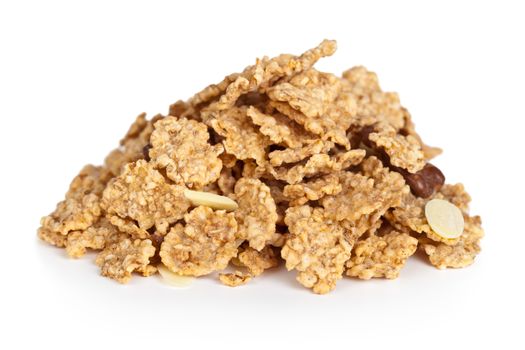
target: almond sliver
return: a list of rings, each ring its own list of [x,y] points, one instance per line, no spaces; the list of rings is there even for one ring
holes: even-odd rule
[[[195,206],[207,206],[219,210],[223,210],[232,211],[238,209],[238,204],[233,200],[227,197],[211,193],[205,192],[197,191],[186,189],[184,192],[185,197]]]
[[[433,199],[428,202],[425,207],[425,216],[432,230],[438,235],[447,239],[454,239],[460,237],[464,229],[464,219],[460,209],[453,204],[445,200],[439,199]]]
[[[195,278],[196,277],[178,275],[170,271],[167,267],[163,265],[159,265],[158,268],[159,273],[162,277],[164,282],[165,282],[171,286],[182,288],[190,286]]]

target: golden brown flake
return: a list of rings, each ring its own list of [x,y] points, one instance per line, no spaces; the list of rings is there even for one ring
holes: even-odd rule
[[[238,98],[242,95],[254,91],[259,90],[263,91],[279,79],[285,77],[289,77],[302,71],[310,69],[320,58],[332,55],[336,49],[336,41],[324,40],[319,46],[307,51],[299,56],[284,54],[271,59],[265,57],[257,61],[255,65],[247,67],[240,75],[233,75],[229,76],[221,83],[219,88],[210,88],[213,92],[204,95],[211,95],[215,98],[215,93],[222,94],[218,100],[210,104],[210,110],[225,110],[233,107]],[[197,100],[206,100],[201,97]]]
[[[326,196],[322,198],[321,203],[326,210],[332,215],[335,220],[340,221],[345,220],[354,221],[365,215],[369,214],[379,209],[382,205],[379,199],[380,193],[374,189],[374,180],[360,174],[349,172],[343,172],[339,174],[339,179],[342,190],[338,194],[331,196]]]
[[[183,217],[190,205],[188,200],[184,196],[184,186],[171,184],[149,163],[143,160],[127,164],[121,174],[109,183],[103,194],[102,205],[110,222],[122,231],[129,233],[138,238],[149,238],[147,230],[155,226],[158,231],[164,233],[168,231],[168,226]]]
[[[397,167],[405,169],[412,173],[416,173],[424,167],[426,163],[426,159],[421,146],[417,139],[411,135],[405,136],[398,134],[396,130],[391,126],[383,123],[376,127],[380,131],[369,134],[369,140],[375,143],[376,146],[381,148],[389,156],[389,160],[391,164]]]
[[[231,287],[235,287],[246,284],[247,283],[252,279],[252,275],[243,273],[240,271],[236,271],[233,273],[223,273],[219,274],[219,279],[223,284]]]
[[[222,145],[211,146],[208,142],[209,136],[206,125],[196,121],[183,118],[179,119],[169,116],[155,123],[155,129],[152,134],[150,140],[152,147],[149,154],[153,163],[159,168],[165,168],[167,176],[176,183],[184,183],[191,188],[201,189],[206,185],[216,181],[219,177],[222,166],[222,162],[218,155],[222,153],[223,149]]]
[[[275,248],[271,246],[265,246],[260,252],[250,247],[243,248],[236,259],[240,266],[247,268],[249,272],[252,276],[259,276],[267,269],[278,266],[279,262],[278,258],[275,252]]]
[[[150,121],[146,120],[146,114],[142,113],[137,117],[135,121],[130,127],[126,135],[120,142],[120,147],[112,151],[105,159],[105,167],[110,171],[113,176],[118,176],[125,164],[141,159],[145,157],[144,151],[149,143],[149,139],[153,129],[153,125],[155,121],[162,119],[160,115],[156,116]]]
[[[180,100],[179,100],[174,103],[170,105],[168,115],[180,118],[185,116],[194,112],[193,107],[188,103],[184,101]],[[192,119],[192,118],[187,117],[187,118]]]
[[[435,198],[445,199],[449,201],[460,209],[464,213],[468,213],[469,209],[469,204],[471,200],[470,195],[466,191],[462,183],[452,185],[448,184],[443,186]]]
[[[86,229],[99,219],[102,213],[100,206],[100,196],[107,182],[111,178],[111,174],[104,168],[87,165],[81,171],[73,180],[65,197],[65,200],[59,203],[53,213],[41,219],[41,226],[39,236],[48,242],[58,246],[63,246],[63,242],[55,234],[67,235],[69,232]]]
[[[57,232],[55,232],[43,226],[42,226],[38,229],[37,233],[38,237],[47,243],[55,246],[61,248],[65,247],[67,239],[67,236]]]
[[[302,205],[309,201],[313,201],[318,200],[327,195],[336,195],[342,191],[342,185],[340,182],[342,175],[338,173],[331,173],[333,174],[328,174],[307,182],[303,182],[298,184],[285,186],[283,194],[290,200],[290,206]]]
[[[281,113],[275,113],[271,115],[263,113],[251,105],[247,110],[247,114],[251,119],[254,124],[260,127],[259,130],[262,134],[267,136],[274,144],[284,144],[291,148],[300,148],[304,143],[313,141],[316,139],[315,135],[308,132],[300,125],[293,120]]]
[[[288,81],[274,86],[268,90],[268,95],[272,100],[280,102],[286,102],[293,108],[303,114],[294,114],[290,115],[295,121],[304,126],[306,130],[319,135],[333,135],[333,141],[345,145],[349,142],[345,138],[339,139],[337,135],[344,135],[347,128],[349,128],[356,113],[356,102],[351,94],[342,93],[343,85],[341,80],[334,75],[320,72],[314,69],[310,69],[299,74],[293,77]]]
[[[356,119],[358,125],[370,125],[380,121],[384,121],[398,130],[403,128],[410,116],[406,110],[401,105],[397,93],[383,92],[380,87],[376,74],[367,70],[361,66],[349,69],[343,73],[343,79],[351,83],[344,89],[356,97],[357,105]]]
[[[286,213],[285,221],[290,231],[290,235],[282,249],[281,255],[286,261],[286,268],[289,270],[296,269],[299,273],[296,279],[307,288],[312,288],[315,293],[324,294],[334,289],[337,281],[342,277],[345,262],[349,259],[352,246],[345,238],[344,229],[336,222],[330,219],[322,208],[312,208],[308,206],[290,207]]]
[[[354,221],[365,215],[370,214],[378,210],[383,213],[389,208],[399,204],[401,201],[403,194],[408,192],[408,188],[400,174],[390,171],[382,166],[381,162],[374,157],[366,159],[362,166],[363,169],[361,174],[349,172],[343,172],[339,174],[341,186],[343,190],[335,196],[327,196],[322,199],[321,203],[325,209],[333,215],[335,219],[339,221],[344,220]]]
[[[239,237],[248,241],[250,246],[259,251],[263,249],[269,239],[274,235],[277,218],[276,205],[271,195],[270,188],[258,179],[252,179],[242,178],[235,184],[235,197],[239,207],[235,212],[235,216],[239,224]]]
[[[199,92],[189,99],[188,104],[194,108],[201,108],[206,105],[214,101],[221,95],[225,92],[228,86],[232,83],[239,77],[239,73],[234,73],[225,77],[220,83],[207,86],[206,88]]]
[[[431,240],[423,239],[421,241],[422,248],[429,257],[430,263],[440,269],[451,268],[460,268],[468,266],[473,263],[476,256],[481,251],[480,242],[484,235],[484,231],[481,227],[481,220],[479,216],[471,217],[465,214],[465,227],[464,232],[456,243],[452,246],[444,243],[437,243]]]
[[[260,165],[266,163],[266,155],[265,148],[271,143],[269,139],[258,131],[247,116],[245,107],[233,108],[227,111],[222,112],[216,115],[209,123],[217,133],[225,138],[223,142],[226,152],[235,155],[239,160],[254,159]]]
[[[208,274],[212,272],[226,268],[229,262],[237,253],[237,248],[241,242],[238,238],[238,226],[233,213],[228,213],[223,210],[213,211],[210,207],[199,206],[184,216],[185,225],[179,224],[173,227],[165,237],[161,247],[160,254],[163,264],[175,273],[188,276],[199,276]]]
[[[410,190],[399,173],[388,171],[376,157],[368,157],[361,165],[361,173],[344,172],[340,173],[340,180],[343,190],[338,195],[321,197],[320,203],[334,220],[341,221],[341,225],[347,230],[347,240],[353,243],[363,234],[368,231],[373,233],[380,225],[380,218],[388,209],[399,205],[403,197]]]
[[[66,250],[69,256],[75,258],[82,257],[86,252],[86,248],[96,250],[100,250],[104,248],[107,241],[111,239],[112,236],[119,233],[118,229],[109,223],[109,222],[106,218],[102,218],[84,231],[75,231],[71,232],[67,235]]]
[[[362,279],[366,279],[382,277],[389,279],[397,278],[401,269],[404,265],[409,257],[414,254],[417,248],[418,240],[407,234],[393,231],[383,236],[379,236],[373,235],[356,243],[350,259],[346,264],[347,269],[346,275]]]
[[[101,269],[102,275],[116,280],[121,283],[127,283],[131,278],[132,272],[136,271],[142,273],[148,277],[155,268],[148,267],[150,258],[155,254],[155,249],[149,239],[143,240],[137,239],[133,240],[126,238],[108,246],[103,251],[99,253],[96,259],[96,263]]]
[[[288,148],[283,150],[279,150],[273,151],[268,154],[269,159],[272,166],[279,166],[285,163],[296,163],[313,155],[321,153],[326,153],[335,145],[331,142],[318,140],[306,144],[305,146],[297,148]]]
[[[328,174],[346,169],[351,166],[359,164],[364,159],[366,152],[360,149],[358,150],[352,150],[332,156],[325,154],[316,154],[312,156],[303,164],[296,165],[290,168],[286,167],[281,167],[275,168],[268,166],[268,170],[276,179],[285,181],[292,185],[301,182],[305,177],[308,178],[314,176]]]

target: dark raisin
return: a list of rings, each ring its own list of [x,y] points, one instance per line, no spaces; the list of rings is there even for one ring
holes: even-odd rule
[[[150,144],[146,144],[148,145],[144,146],[142,150],[144,158],[146,161],[150,161],[151,160],[149,155],[149,151],[152,147],[152,145]]]
[[[424,168],[417,172],[413,174],[403,169],[402,168],[400,172],[397,168],[396,170],[402,174],[405,180],[410,187],[413,194],[419,197],[426,198],[430,197],[431,195],[440,190],[443,185],[445,181],[445,176],[438,168],[431,164],[427,163]]]

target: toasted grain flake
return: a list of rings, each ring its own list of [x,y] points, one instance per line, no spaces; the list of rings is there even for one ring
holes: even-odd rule
[[[382,91],[376,74],[367,70],[365,67],[357,66],[348,70],[343,73],[343,79],[350,84],[345,84],[345,90],[355,96],[357,108],[355,122],[359,125],[370,125],[379,122],[385,122],[398,130],[402,129],[405,125],[410,116],[406,110],[400,103],[398,95],[395,93]]]
[[[131,278],[134,271],[148,274],[152,270],[147,268],[149,266],[150,258],[154,256],[155,250],[150,240],[139,240],[141,239],[132,240],[125,238],[106,247],[103,251],[99,253],[96,259],[96,263],[101,269],[102,275],[116,280],[121,283],[127,283]]]
[[[251,247],[259,251],[263,249],[266,244],[274,235],[277,218],[276,204],[271,194],[270,188],[258,179],[252,179],[242,178],[235,184],[235,194],[239,207],[235,214],[237,220],[239,224],[239,234],[242,239],[246,239]]]
[[[331,156],[325,153],[312,155],[304,164],[300,163],[291,167],[278,167],[274,168],[267,164],[267,169],[276,179],[285,181],[290,184],[295,184],[300,182],[305,178],[337,172],[345,169],[351,166],[359,164],[364,158],[366,153],[364,150],[350,150],[350,151]]]
[[[281,251],[281,255],[286,261],[286,268],[290,270],[294,269],[298,271],[297,279],[301,284],[319,294],[324,294],[334,289],[337,281],[342,278],[345,262],[349,259],[352,246],[345,238],[344,229],[336,222],[330,219],[322,208],[313,208],[308,206],[290,207],[286,213],[285,221],[289,228],[290,235]]]
[[[211,126],[217,133],[225,138],[223,142],[226,152],[235,156],[240,160],[253,159],[259,164],[264,164],[266,161],[266,153],[265,149],[271,142],[268,137],[258,132],[255,126],[246,115],[247,108],[243,107],[234,107],[231,109],[215,114],[209,122]]]
[[[153,124],[164,117],[158,115],[149,120],[146,119],[146,114],[142,113],[137,117],[135,121],[130,127],[127,133],[120,142],[120,147],[110,152],[105,159],[104,163],[106,168],[110,171],[113,176],[118,176],[126,164],[145,158],[144,149],[148,147],[151,134],[153,130]]]
[[[361,169],[360,173],[342,172],[340,180],[343,190],[335,196],[328,195],[321,198],[320,202],[332,219],[339,221],[346,230],[345,236],[349,242],[353,243],[366,232],[374,232],[381,225],[381,218],[390,208],[398,206],[401,202],[403,197],[409,190],[400,174],[389,171],[376,157],[369,157],[360,165]]]
[[[152,148],[150,149],[149,154],[154,165],[158,168],[165,168],[167,176],[176,183],[182,183],[191,188],[201,189],[208,184],[215,182],[219,177],[222,166],[222,162],[219,156],[224,150],[221,144],[211,146],[208,142],[209,136],[206,125],[197,121],[169,116],[155,123],[155,129],[152,134],[150,140]]]
[[[450,245],[443,243],[438,243],[428,239],[420,239],[422,247],[425,252],[429,257],[430,263],[440,269],[451,268],[460,268],[468,266],[473,263],[476,256],[481,251],[480,242],[484,235],[484,231],[481,227],[481,220],[479,216],[470,217],[466,215],[465,224],[465,228],[463,233],[454,245]]]
[[[37,234],[40,239],[47,243],[60,248],[64,248],[66,245],[67,240],[67,236],[63,235],[60,233],[53,231],[48,228],[42,226],[37,230]]]
[[[185,225],[177,223],[164,238],[159,254],[163,263],[174,273],[187,276],[199,276],[208,274],[212,272],[226,268],[229,262],[237,253],[237,248],[242,241],[238,239],[238,226],[234,214],[221,210],[213,211],[210,207],[199,206],[184,216]]]
[[[340,182],[341,174],[337,173],[333,173],[322,176],[311,181],[299,183],[299,184],[285,186],[283,193],[290,201],[290,206],[302,205],[309,201],[313,201],[318,200],[327,195],[335,195],[341,192],[343,188]]]
[[[318,46],[305,52],[299,56],[295,56],[287,54],[283,54],[271,59],[265,57],[257,60],[255,65],[247,67],[241,74],[231,75],[227,77],[219,84],[218,88],[211,87],[195,99],[200,102],[209,100],[209,98],[203,98],[202,95],[215,97],[221,95],[214,102],[209,105],[208,110],[225,110],[233,107],[239,97],[249,92],[259,90],[265,90],[281,78],[292,76],[303,71],[309,70],[320,58],[332,55],[336,49],[336,42],[332,40],[323,40]],[[203,113],[206,119],[208,115],[206,109]]]
[[[358,220],[362,216],[371,214],[375,212],[379,212],[379,216],[383,215],[388,209],[399,204],[403,198],[403,194],[408,193],[408,188],[405,184],[402,176],[385,168],[377,158],[373,157],[367,159],[363,162],[361,174],[350,172],[340,172],[339,179],[343,190],[334,196],[326,196],[321,199],[321,203],[335,219],[339,221],[346,220],[352,222]]]
[[[222,210],[233,211],[237,209],[238,205],[235,201],[230,198],[223,196],[211,193],[196,191],[185,189],[184,192],[184,196],[191,202],[193,206],[206,206],[218,210]]]
[[[97,221],[102,214],[100,203],[100,199],[105,186],[112,177],[111,173],[104,168],[87,165],[81,171],[73,180],[66,195],[64,200],[58,204],[54,212],[47,216],[41,219],[40,237],[48,242],[58,246],[63,246],[63,242],[55,235],[58,234],[65,236],[71,231],[84,230],[88,228]]]
[[[384,150],[389,157],[390,164],[400,168],[407,169],[410,173],[415,173],[422,169],[426,165],[425,156],[422,150],[422,146],[414,136],[410,135],[405,136],[397,133],[397,130],[390,125],[384,123],[380,123],[375,127],[380,131],[369,134],[369,140],[376,144],[376,146]]]
[[[311,69],[295,76],[288,82],[284,82],[269,89],[268,96],[275,101],[288,103],[292,108],[302,113],[294,113],[290,109],[284,108],[282,104],[276,106],[283,113],[288,115],[307,130],[313,133],[329,139],[348,148],[349,147],[346,131],[350,126],[356,113],[356,102],[352,96],[343,92],[343,86],[340,79],[331,74],[324,73]]]
[[[222,284],[232,287],[236,287],[248,283],[252,278],[253,277],[249,274],[243,273],[240,271],[236,271],[233,273],[223,273],[219,274],[219,279]]]
[[[201,108],[217,99],[220,95],[224,93],[228,86],[232,83],[239,77],[239,73],[234,73],[225,77],[221,82],[217,84],[213,84],[208,86],[201,91],[197,93],[191,98],[189,100],[188,104],[195,108]]]
[[[113,236],[119,233],[119,230],[114,226],[105,218],[101,218],[96,223],[85,230],[72,232],[67,235],[66,251],[70,257],[77,258],[81,257],[86,253],[86,249],[101,250],[106,246],[106,242]]]
[[[372,278],[383,277],[389,279],[397,278],[401,269],[405,264],[408,258],[416,252],[418,240],[405,233],[393,231],[381,237],[373,235],[356,243],[350,259],[346,264],[347,270],[346,275],[366,280]]]
[[[277,150],[269,153],[268,156],[270,160],[270,164],[273,166],[280,166],[285,163],[296,163],[313,155],[322,153],[326,153],[335,145],[331,142],[327,141],[316,140],[318,141],[309,142],[302,147],[296,148],[288,148],[284,150]]]
[[[275,252],[275,248],[271,246],[267,245],[260,252],[250,247],[239,248],[240,253],[238,255],[237,259],[240,266],[247,268],[252,276],[258,276],[262,274],[265,270],[273,267],[278,266],[279,261]]]
[[[169,183],[164,176],[149,163],[144,160],[140,160],[134,163],[127,164],[121,174],[110,182],[104,191],[101,205],[111,223],[116,226],[122,231],[134,235],[134,237],[144,239],[149,237],[148,229],[154,226],[158,231],[166,233],[170,225],[183,217],[190,205],[189,201],[183,195],[185,187]]]
[[[271,115],[263,113],[253,106],[250,106],[247,111],[247,115],[251,118],[252,122],[260,127],[260,133],[269,137],[271,141],[277,144],[283,143],[291,148],[298,148],[307,142],[311,142],[317,138],[314,135],[308,132],[300,125],[288,117],[278,112]]]

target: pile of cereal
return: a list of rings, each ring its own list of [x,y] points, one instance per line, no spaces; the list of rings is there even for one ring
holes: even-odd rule
[[[122,283],[127,283],[135,272],[147,277],[159,272],[164,276],[200,276],[217,272],[221,282],[230,286],[242,285],[283,261],[288,270],[296,270],[298,282],[320,294],[330,292],[343,275],[362,279],[381,278],[395,279],[409,257],[419,248],[438,269],[470,265],[480,250],[479,243],[483,235],[480,218],[468,214],[469,197],[461,184],[449,185],[440,170],[428,162],[442,151],[424,144],[415,130],[409,113],[400,103],[397,94],[381,90],[376,75],[362,67],[350,68],[339,77],[313,69],[316,61],[335,52],[336,42],[325,40],[317,47],[297,56],[286,54],[270,59],[264,56],[242,72],[229,75],[220,83],[209,86],[185,102],[179,101],[172,105],[167,116],[157,115],[148,121],[143,113],[137,117],[117,149],[109,153],[103,166],[88,165],[74,178],[64,199],[50,215],[43,218],[37,235],[44,241],[64,249],[74,259],[83,256],[87,249],[100,250],[95,261],[103,275]]]

